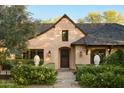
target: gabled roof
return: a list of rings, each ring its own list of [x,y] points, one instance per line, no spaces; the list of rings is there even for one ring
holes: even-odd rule
[[[81,38],[81,39],[76,41],[71,44],[74,45],[124,45],[124,26],[119,24],[113,23],[88,23],[78,24],[74,23],[66,14],[62,16],[56,23],[52,23],[44,24],[44,23],[38,26],[36,30],[36,35],[34,36],[38,36],[46,32],[50,29],[56,27],[54,26],[64,18],[67,18],[71,23],[75,25],[76,29],[77,28],[85,34],[85,37]],[[30,39],[33,38],[32,36]]]
[[[49,24],[42,23],[41,26],[38,27],[37,29],[39,33],[38,32],[36,36],[38,36],[48,31],[48,30],[50,30],[51,28],[54,28],[56,24],[59,23],[63,18],[67,18],[76,28],[79,29],[80,31],[86,35],[88,34],[84,32],[82,29],[79,28],[77,25],[77,24],[74,23],[74,21],[70,19],[69,17],[65,14],[57,22],[54,23],[49,23]],[[29,39],[35,38],[34,37],[30,37]],[[41,31],[40,33],[39,30]],[[41,28],[39,29],[39,28]]]

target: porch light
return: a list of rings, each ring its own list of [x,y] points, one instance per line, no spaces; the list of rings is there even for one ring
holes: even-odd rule
[[[51,57],[51,51],[48,52],[48,57]]]
[[[108,51],[109,55],[111,52],[111,48],[109,48]]]

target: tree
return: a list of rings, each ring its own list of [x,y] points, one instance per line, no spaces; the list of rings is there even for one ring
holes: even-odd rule
[[[0,6],[0,45],[4,46],[5,48],[6,46],[6,53],[10,54],[13,53],[17,54],[22,51],[22,50],[26,48],[26,42],[28,38],[26,38],[33,34],[33,29],[35,29],[35,26],[31,19],[30,15],[29,15],[30,13],[26,11],[26,7],[24,6]]]
[[[118,23],[123,24],[124,24],[124,13],[120,13],[118,16]]]
[[[101,23],[102,21],[102,17],[99,12],[92,12],[88,14],[85,18],[85,22],[94,23]]]
[[[79,18],[77,22],[83,24],[84,22],[84,20],[80,18]]]
[[[45,20],[41,20],[41,23],[54,23],[59,20],[60,17],[58,17],[54,18]]]
[[[78,19],[79,24],[80,23],[84,23],[82,22],[87,23],[85,22],[92,23],[115,23],[124,24],[124,13],[120,13],[114,10],[110,10],[106,11],[100,14],[99,12],[90,12],[84,19],[83,21],[83,18],[81,19],[82,18]]]
[[[103,18],[104,16],[105,23],[117,23],[118,21],[118,12],[114,10],[107,10],[109,11],[105,11],[103,14]]]

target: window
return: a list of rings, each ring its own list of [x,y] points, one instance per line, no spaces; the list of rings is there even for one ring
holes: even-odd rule
[[[44,56],[44,52],[43,49],[32,49],[25,51],[23,54],[23,59],[33,59],[35,55],[39,55],[39,56],[42,60],[44,58],[43,54]]]
[[[62,33],[62,41],[68,41],[68,30],[63,30]]]
[[[24,53],[23,51],[23,59],[28,59],[28,57],[29,51],[25,51]]]
[[[37,50],[35,49],[31,49],[30,52],[30,59],[33,59],[36,54],[37,54]]]

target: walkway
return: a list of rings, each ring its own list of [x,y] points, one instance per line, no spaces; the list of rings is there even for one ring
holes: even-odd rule
[[[76,81],[75,80],[75,75],[71,72],[73,71],[67,70],[64,71],[62,70],[58,72],[57,79],[57,83],[53,86],[56,88],[76,88],[80,87]]]

